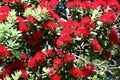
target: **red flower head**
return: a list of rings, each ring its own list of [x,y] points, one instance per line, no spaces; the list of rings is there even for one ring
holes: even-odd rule
[[[81,4],[81,8],[85,9],[89,9],[93,6],[91,6],[91,2],[89,1],[83,1]]]
[[[65,20],[67,21],[60,20],[59,22],[61,26],[61,27],[65,29],[66,28],[76,29],[76,28],[80,27],[80,23],[74,20]]]
[[[107,9],[107,5],[105,1],[103,0],[97,0],[94,2],[99,3],[99,7],[100,5],[104,11],[105,10]]]
[[[49,70],[49,74],[54,74],[55,72],[54,68],[50,67],[48,67],[45,69]]]
[[[62,35],[64,36],[59,37],[56,42],[57,47],[59,47],[63,45],[63,44],[66,45],[67,43],[71,43],[72,41],[72,40],[71,36],[67,35]]]
[[[76,78],[83,78],[83,72],[78,68],[76,67],[74,67],[70,69],[70,74]]]
[[[10,11],[10,7],[8,6],[1,6],[0,9],[0,22],[6,20],[8,16]]]
[[[10,56],[10,53],[5,46],[0,45],[0,57]]]
[[[91,23],[91,18],[88,16],[86,16],[81,19],[81,24],[85,25],[89,25],[90,21]]]
[[[72,41],[72,40],[71,36],[67,35],[63,36],[62,36],[64,43],[71,43]]]
[[[107,4],[110,8],[114,9],[118,9],[119,7],[119,5],[118,0],[110,0],[110,2],[109,0]]]
[[[63,60],[60,58],[55,58],[53,61],[53,68],[56,69],[60,69],[58,68],[62,67],[63,63]]]
[[[23,60],[27,60],[28,58],[26,53],[23,53],[21,56],[22,61]]]
[[[93,72],[95,69],[94,65],[91,65],[87,66],[83,66],[83,70],[84,76],[85,77],[91,76],[93,73]]]
[[[59,56],[61,56],[65,53],[61,50],[57,50],[57,55]]]
[[[96,1],[95,1],[91,3],[91,8],[96,9],[99,7],[100,3],[99,3]]]
[[[81,21],[81,26],[85,28],[89,28],[87,29],[91,28],[95,28],[95,23],[93,22],[92,21],[90,17],[88,16],[86,16],[82,18]]]
[[[16,59],[16,60],[13,61],[8,63],[3,69],[2,71],[2,75],[5,79],[6,75],[10,75],[9,76],[15,72],[13,71],[16,71],[19,70],[17,71],[21,70],[25,70],[26,66],[26,63],[22,62],[21,61]]]
[[[98,41],[97,39],[94,39],[90,41],[92,48],[96,51],[101,51],[102,50],[101,46]]]
[[[51,17],[56,20],[59,20],[61,18],[51,9],[49,9],[48,12]]]
[[[19,30],[23,32],[28,32],[29,30],[29,29],[25,23],[24,22],[20,22],[19,25]]]
[[[40,39],[42,38],[42,33],[43,35],[42,31],[36,31],[32,34],[31,39],[31,40],[33,44],[37,44],[40,43]]]
[[[56,23],[51,21],[52,22],[47,22],[43,23],[42,27],[43,26],[45,28],[57,30],[55,29],[58,27]]]
[[[21,60],[16,59],[15,61],[11,63],[11,66],[15,66],[12,68],[15,70],[19,70],[27,68],[26,67],[26,63],[21,61]],[[19,67],[18,68],[18,66],[19,66]]]
[[[4,67],[1,73],[1,77],[4,78],[8,75],[11,75],[13,73],[13,69],[11,65],[8,65]]]
[[[100,21],[102,21],[107,24],[112,24],[110,23],[116,22],[117,18],[117,16],[115,12],[111,11],[110,12],[104,13],[104,14],[100,16]]]
[[[37,66],[37,60],[33,57],[31,57],[28,62],[28,66],[32,68],[36,68]]]
[[[52,0],[50,1],[49,1],[47,5],[50,7],[53,7],[58,5],[58,0]]]
[[[111,57],[111,53],[110,52],[106,52],[102,55],[104,55],[104,59],[109,59]]]
[[[75,0],[73,1],[76,6],[79,7],[82,5],[80,0]]]
[[[37,63],[44,63],[46,59],[46,57],[44,53],[39,51],[37,52],[36,52],[34,57],[37,61]]]
[[[114,44],[118,44],[119,42],[118,32],[116,28],[116,27],[113,26],[109,33],[108,37],[110,41],[114,43]]]
[[[62,37],[59,37],[56,41],[56,43],[57,47],[61,47],[64,43]]]
[[[37,19],[32,16],[27,16],[27,19],[28,23],[37,23],[39,21]]]
[[[2,0],[3,3],[8,3],[12,4],[16,2],[16,0]]]
[[[44,2],[48,2],[48,0],[39,0],[40,3]]]
[[[54,54],[55,53],[54,50],[50,49],[48,49],[47,51],[46,49],[46,54],[48,57],[52,57]]]
[[[64,57],[64,61],[65,63],[72,62],[75,60],[74,55],[66,54]]]
[[[28,76],[27,72],[23,69],[21,70],[20,70],[22,74],[21,77],[22,78],[27,79],[28,77]]]
[[[65,35],[69,35],[73,33],[73,32],[72,28],[68,27],[70,28],[66,28],[62,30],[61,35],[61,36]]]
[[[59,74],[55,74],[51,76],[50,80],[61,80],[61,76]]]
[[[24,22],[23,19],[24,21],[23,17],[19,16],[18,16],[16,20],[19,22]]]
[[[66,28],[70,26],[67,22],[68,21],[64,21],[60,20],[59,23],[60,24],[62,28]]]
[[[74,35],[77,37],[80,36],[87,37],[91,35],[90,32],[91,34],[90,29],[82,28],[84,27],[80,27],[78,28],[74,31]]]
[[[23,7],[25,9],[29,8],[30,6],[31,8],[31,4],[25,3]]]
[[[74,2],[69,2],[71,1],[67,2],[66,6],[69,8],[73,8],[75,6]]]

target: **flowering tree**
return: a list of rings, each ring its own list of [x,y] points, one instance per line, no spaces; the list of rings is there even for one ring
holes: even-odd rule
[[[113,51],[119,43],[118,28],[120,24],[120,19],[119,21],[120,13],[120,6],[117,0],[96,0],[92,2],[85,0],[27,0],[2,0],[0,4],[0,79],[5,80],[45,80],[101,80],[105,80],[107,76],[115,79],[120,77],[115,76],[115,70],[120,71],[119,65],[115,65],[116,61],[113,60],[115,55],[118,55],[118,53],[114,53]]]

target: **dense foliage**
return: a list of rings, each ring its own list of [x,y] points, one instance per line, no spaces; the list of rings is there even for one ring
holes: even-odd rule
[[[114,50],[118,50],[118,45],[120,41],[118,34],[120,27],[120,6],[117,0],[97,0],[93,1],[85,0],[2,0],[0,3],[0,79],[5,80],[106,80],[110,78],[113,79],[120,79],[119,75],[120,67],[115,58],[119,57],[120,53]]]

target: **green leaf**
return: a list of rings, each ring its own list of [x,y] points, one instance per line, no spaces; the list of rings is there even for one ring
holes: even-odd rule
[[[6,80],[12,80],[12,78],[8,76],[6,76]]]
[[[13,79],[14,80],[18,80],[21,76],[21,71],[15,71],[14,74],[11,75]]]
[[[14,23],[17,18],[15,10],[11,10],[9,16],[8,15],[7,19],[9,23]]]

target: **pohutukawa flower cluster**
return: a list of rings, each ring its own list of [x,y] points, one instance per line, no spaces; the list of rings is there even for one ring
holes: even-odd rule
[[[119,23],[118,19],[120,14],[120,6],[117,0],[96,0],[92,2],[88,0],[72,0],[68,1],[56,0],[3,0],[0,3],[0,79],[5,80],[15,79],[32,80],[76,80],[93,79],[95,75],[99,76],[102,71],[105,75],[106,69],[110,64],[109,62],[112,58],[113,54],[112,51],[115,45],[119,44],[120,39],[119,38],[117,28],[117,24]],[[68,11],[65,12],[66,19],[63,19],[59,13],[60,13],[58,8],[60,5],[64,5]],[[101,80],[105,80],[105,76],[102,76]]]

